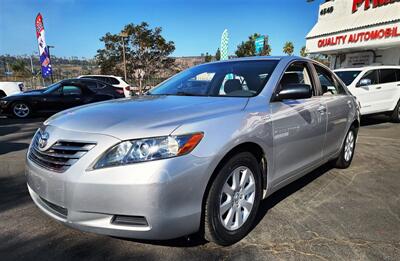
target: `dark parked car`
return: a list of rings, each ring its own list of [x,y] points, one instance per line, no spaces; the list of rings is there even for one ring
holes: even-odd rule
[[[0,107],[1,113],[7,115],[19,118],[25,118],[33,114],[44,113],[55,113],[69,108],[86,104],[118,98],[122,98],[125,96],[117,92],[113,86],[100,81],[89,79],[70,79],[66,80],[63,80],[43,89],[24,92],[19,94],[13,95],[0,99]]]

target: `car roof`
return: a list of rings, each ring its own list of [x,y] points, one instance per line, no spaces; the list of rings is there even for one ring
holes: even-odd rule
[[[347,68],[342,68],[333,70],[336,72],[345,71],[361,71],[365,70],[380,69],[400,69],[400,66],[392,65],[377,65],[375,66],[367,66],[363,67]]]
[[[71,79],[66,79],[59,81],[62,82],[72,82],[70,83],[77,82],[88,81],[95,82],[108,85],[111,85],[102,81],[91,78],[69,78]]]
[[[118,79],[123,77],[119,76],[111,75],[81,75],[77,78],[88,77],[109,77],[118,78]]]

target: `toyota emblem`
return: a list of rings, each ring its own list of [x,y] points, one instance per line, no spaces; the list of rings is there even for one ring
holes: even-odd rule
[[[44,149],[47,145],[47,143],[49,138],[49,134],[48,132],[44,132],[40,134],[40,137],[38,143],[40,149]]]

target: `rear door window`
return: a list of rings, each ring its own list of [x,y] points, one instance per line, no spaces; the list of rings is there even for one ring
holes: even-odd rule
[[[385,83],[389,83],[396,82],[396,70],[394,69],[381,69],[380,72],[380,83],[384,84]]]

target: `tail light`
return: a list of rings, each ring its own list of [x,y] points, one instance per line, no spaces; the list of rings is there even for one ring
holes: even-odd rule
[[[130,91],[130,86],[126,86],[125,89],[126,91]]]

